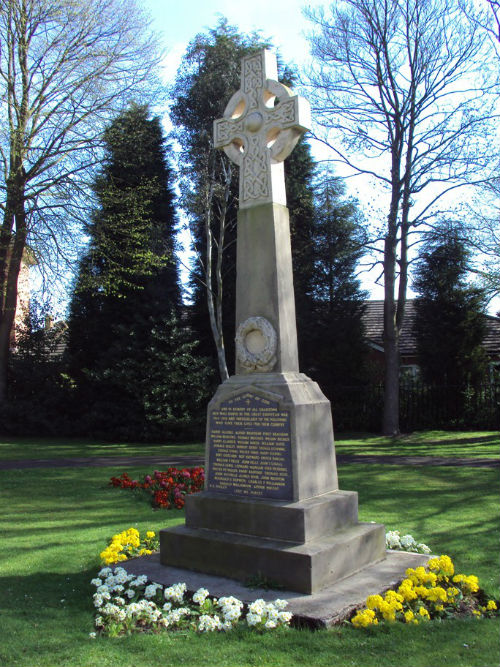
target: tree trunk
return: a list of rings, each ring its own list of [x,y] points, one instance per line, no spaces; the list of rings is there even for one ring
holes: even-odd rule
[[[396,278],[396,257],[398,240],[397,236],[398,226],[397,222],[400,198],[401,137],[400,133],[396,132],[392,150],[392,191],[390,208],[388,218],[388,229],[384,244],[384,331],[383,335],[385,364],[383,421],[382,428],[384,435],[394,436],[399,434],[399,331],[396,318],[395,286]]]
[[[384,345],[385,367],[383,426],[383,435],[394,436],[399,434],[399,334],[396,324],[396,304],[394,296],[395,276],[395,249],[391,239],[386,239],[386,258],[384,262],[385,275],[384,280]]]
[[[17,289],[18,281],[27,235],[24,205],[25,190],[24,175],[21,164],[16,170],[16,175],[7,180],[7,203],[0,238],[1,245],[0,252],[0,391],[0,405],[7,400],[7,366],[13,328],[15,320],[18,293]],[[11,231],[15,220],[15,232]]]
[[[2,287],[5,295],[3,308],[0,314],[0,405],[6,402],[7,398],[7,379],[8,357],[10,348],[12,331],[14,326],[17,301],[17,286],[26,240],[26,234],[24,216],[24,210],[20,215],[16,215],[16,227],[20,231],[16,233],[10,254],[5,283]]]

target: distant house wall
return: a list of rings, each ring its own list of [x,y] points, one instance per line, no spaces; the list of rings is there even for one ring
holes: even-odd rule
[[[30,277],[30,267],[36,264],[32,254],[29,250],[24,253],[21,265],[17,286],[18,290],[15,319],[13,328],[11,332],[10,341],[11,348],[15,348],[20,334],[26,329],[26,320],[29,313],[30,303],[31,282]]]

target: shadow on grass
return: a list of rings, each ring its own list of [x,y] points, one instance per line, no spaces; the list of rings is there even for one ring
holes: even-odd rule
[[[389,469],[379,465],[364,466],[345,465],[338,468],[341,489],[358,491],[359,496],[360,518],[385,523],[386,530],[396,529],[413,535],[416,540],[428,544],[434,553],[450,555],[456,562],[458,568],[474,568],[466,573],[478,575],[485,586],[498,590],[498,553],[500,542],[500,519],[498,495],[500,470],[459,468],[394,466]]]

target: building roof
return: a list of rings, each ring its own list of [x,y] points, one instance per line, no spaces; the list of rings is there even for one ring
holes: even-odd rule
[[[383,350],[383,300],[365,301],[366,308],[363,318],[365,329],[365,334],[370,344],[377,349]],[[413,325],[415,317],[415,301],[409,298],[406,303],[404,323],[400,335],[400,354],[406,356],[417,355],[417,348],[415,335],[413,329]],[[484,341],[484,347],[487,353],[491,356],[495,356],[500,355],[500,318],[487,315],[487,332]]]

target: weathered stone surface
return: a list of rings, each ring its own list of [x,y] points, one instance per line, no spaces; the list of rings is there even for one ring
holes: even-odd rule
[[[343,621],[350,616],[355,609],[364,606],[367,596],[385,591],[396,586],[405,576],[406,568],[425,565],[431,556],[403,552],[387,551],[384,559],[368,566],[358,572],[312,594],[306,594],[285,590],[272,590],[246,587],[240,581],[185,569],[161,565],[158,554],[134,559],[121,564],[128,571],[136,575],[146,574],[150,580],[165,585],[184,582],[191,593],[204,586],[217,598],[233,595],[247,604],[259,599],[270,601],[278,598],[288,600],[288,610],[294,614],[293,624],[305,624],[315,627],[330,627]]]
[[[291,497],[283,499],[297,501],[338,490],[338,483],[330,403],[323,394],[316,383],[303,374],[297,373],[281,373],[267,374],[255,373],[250,376],[242,375],[233,376],[220,385],[208,408],[207,431],[206,466],[207,490],[216,492],[211,469],[214,441],[212,415],[214,411],[218,414],[221,406],[228,400],[249,393],[277,403],[282,411],[287,411],[290,415],[290,441],[292,492]],[[258,480],[254,479],[252,485],[258,484]],[[235,427],[235,431],[241,427]]]
[[[268,202],[287,203],[284,180],[283,161],[291,152],[302,134],[310,128],[310,108],[307,100],[292,94],[291,90],[277,81],[278,76],[276,57],[268,49],[242,58],[241,87],[231,98],[226,107],[223,118],[214,122],[214,143],[217,148],[223,148],[229,158],[240,167],[240,182],[239,203],[241,209]]]
[[[357,493],[349,491],[337,491],[302,501],[289,503],[263,500],[258,501],[230,496],[223,496],[207,492],[191,495],[186,500],[186,526],[193,529],[202,528],[287,541],[293,543],[301,544],[335,531],[357,523],[358,519]]]
[[[236,374],[246,374],[250,372],[298,372],[298,360],[295,308],[288,208],[278,204],[265,204],[256,207],[240,210],[238,214],[237,267],[236,290],[236,330],[250,318],[258,317],[265,318],[275,330],[277,340],[276,359],[273,367],[251,369],[246,366],[240,354],[236,359]]]
[[[182,525],[160,531],[161,563],[179,568],[188,563],[190,569],[244,581],[253,576],[262,576],[277,583],[287,589],[311,594],[385,557],[385,528],[379,524],[359,523],[302,544],[294,544],[286,541],[205,529],[193,529]]]

